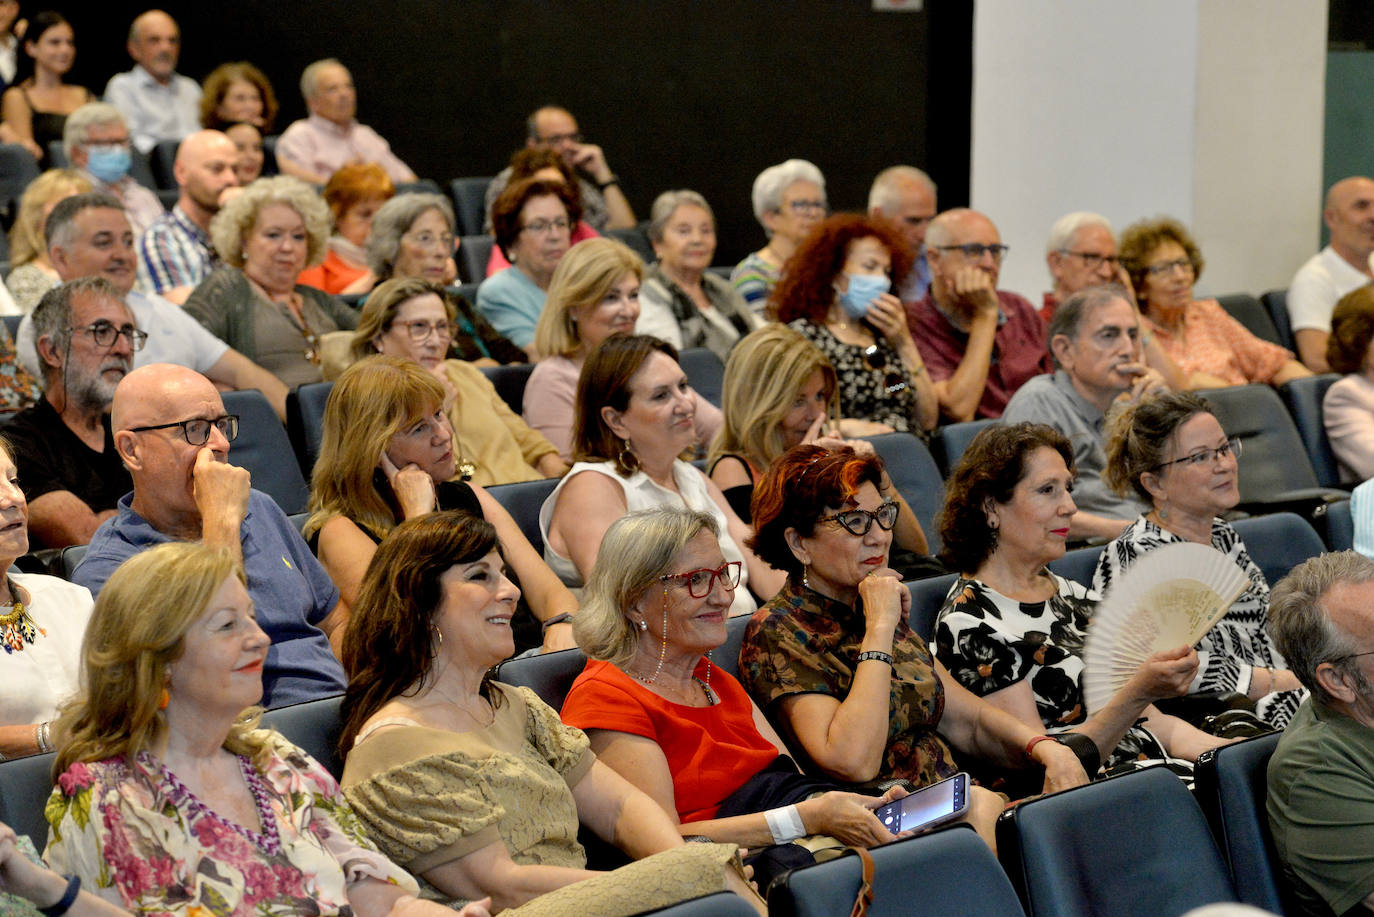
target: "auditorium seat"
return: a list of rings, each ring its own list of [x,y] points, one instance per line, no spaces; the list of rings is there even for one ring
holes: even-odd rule
[[[27,835],[40,852],[45,848],[48,829],[43,809],[53,786],[50,774],[55,756],[50,753],[0,762],[0,821],[8,825],[21,835]]]
[[[1276,513],[1268,515],[1237,520],[1232,525],[1245,544],[1248,553],[1260,568],[1271,588],[1296,565],[1323,552],[1326,548],[1321,538],[1311,524],[1295,513]]]
[[[286,428],[291,445],[304,478],[308,482],[319,454],[322,438],[325,407],[334,383],[329,382],[301,384],[288,393],[286,404],[287,421]]]
[[[643,913],[640,917],[696,917],[756,917],[757,912],[745,899],[731,892],[722,891],[657,910]]]
[[[475,306],[477,292],[480,282],[474,282],[472,283],[465,283],[446,288],[449,292],[465,301],[471,306]]]
[[[1001,422],[996,419],[982,419],[972,421],[950,424],[937,428],[932,437],[932,452],[938,463],[944,477],[948,478],[972,440],[983,428]]]
[[[467,283],[480,284],[486,277],[487,266],[494,246],[494,239],[491,235],[476,234],[461,236],[457,253],[457,260],[460,278]]]
[[[1268,311],[1256,298],[1246,292],[1215,297],[1224,310],[1243,325],[1253,334],[1260,339],[1277,344],[1281,343],[1280,336]]]
[[[252,488],[268,494],[287,515],[306,510],[309,498],[309,490],[293,451],[286,431],[274,410],[263,395],[255,389],[222,393],[222,398],[226,412],[240,417],[238,438],[230,445],[229,458],[231,464],[248,469],[252,475]]]
[[[1330,504],[1327,509],[1327,545],[1332,551],[1353,550],[1353,520],[1350,499]]]
[[[1279,337],[1279,343],[1296,353],[1296,340],[1291,327],[1291,319],[1287,306],[1287,288],[1265,292],[1259,299],[1271,318]]]
[[[4,323],[6,329],[9,334],[12,342],[16,338],[18,329],[23,317],[22,315],[2,315],[0,318]]]
[[[1340,374],[1331,373],[1292,380],[1278,389],[1302,440],[1320,486],[1336,488],[1342,487],[1340,468],[1330,444],[1324,427],[1323,400],[1328,389],[1340,378]]]
[[[580,649],[569,649],[505,660],[499,665],[494,674],[496,680],[513,685],[531,688],[541,699],[555,710],[560,710],[573,682],[586,664],[586,657]]]
[[[498,393],[515,414],[520,415],[523,411],[523,396],[528,380],[534,369],[534,364],[522,363],[496,366],[481,367],[481,371],[492,384]]]
[[[646,232],[647,222],[643,222],[634,227],[617,229],[609,229],[604,233],[608,237],[620,241],[639,255],[646,265],[655,263],[657,259]]]
[[[74,581],[73,576],[76,567],[80,564],[88,550],[88,544],[70,545],[60,549],[59,562],[62,578],[70,582]]]
[[[950,589],[958,578],[958,574],[952,573],[905,583],[912,596],[912,601],[908,619],[912,630],[928,643],[932,642],[938,613]]]
[[[1053,572],[1069,580],[1077,582],[1086,587],[1091,588],[1094,574],[1104,546],[1097,545],[1072,550],[1048,565]]]
[[[712,663],[738,679],[739,673],[739,657],[746,628],[750,620],[750,616],[741,615],[727,619],[726,624],[727,633],[725,642],[711,653]]]
[[[716,354],[707,348],[688,348],[679,352],[679,364],[688,377],[688,381],[701,397],[717,407],[721,406],[723,390],[724,365]]]
[[[267,711],[261,719],[262,725],[276,730],[320,763],[337,779],[342,776],[344,760],[337,753],[337,744],[342,729],[341,710],[343,694],[300,703]]]
[[[480,234],[484,232],[486,192],[493,179],[489,177],[466,177],[452,179],[450,183],[450,191],[454,202],[459,234],[464,236]]]
[[[924,444],[915,436],[909,433],[895,432],[866,437],[884,463],[893,484],[908,503],[926,535],[932,553],[939,550],[939,539],[935,529],[935,518],[942,505],[944,497],[944,480],[934,459]]]
[[[280,136],[275,134],[262,137],[262,145],[264,160],[261,175],[265,177],[276,176],[280,173],[276,155],[276,146]]]
[[[410,182],[403,182],[395,184],[395,191],[396,195],[411,193],[443,194],[439,184],[431,179],[420,178]]]
[[[24,191],[32,181],[38,177],[40,173],[35,160],[26,148],[18,144],[0,144],[0,224],[7,228],[11,227],[17,214],[18,202]]]
[[[545,548],[538,522],[539,511],[543,503],[559,483],[559,479],[542,479],[534,481],[496,485],[486,488],[488,494],[505,508],[537,553],[542,557]]]
[[[149,155],[152,174],[158,189],[163,190],[178,190],[178,186],[174,172],[175,160],[181,140],[177,139],[165,139],[157,142]]]

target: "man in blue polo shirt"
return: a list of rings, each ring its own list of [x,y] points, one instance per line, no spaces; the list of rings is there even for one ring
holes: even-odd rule
[[[227,464],[229,448],[238,431],[238,419],[227,415],[216,387],[198,372],[171,364],[151,364],[126,375],[115,391],[111,414],[115,446],[132,477],[134,490],[119,501],[117,513],[97,530],[73,579],[96,594],[121,562],[148,547],[168,541],[197,541],[228,549],[242,559],[259,624],[273,641],[265,664],[263,705],[275,707],[337,694],[346,686],[342,669],[331,649],[329,635],[342,632],[344,612],[337,610],[338,592],[288,518],[268,496],[251,489],[249,471]]]

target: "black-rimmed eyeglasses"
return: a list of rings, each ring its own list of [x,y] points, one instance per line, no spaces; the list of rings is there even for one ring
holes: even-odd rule
[[[136,328],[130,324],[118,327],[107,321],[102,320],[87,326],[67,328],[70,333],[83,332],[90,334],[97,346],[107,348],[113,346],[120,335],[126,336],[132,351],[136,352],[142,349],[148,337],[147,333]]]
[[[1178,459],[1158,464],[1153,470],[1159,470],[1177,464],[1183,464],[1189,467],[1194,467],[1209,464],[1219,458],[1223,458],[1229,455],[1240,456],[1242,452],[1242,442],[1239,436],[1234,436],[1218,447],[1212,448],[1205,448]]]
[[[660,580],[684,585],[693,598],[705,598],[710,595],[717,578],[728,591],[732,591],[739,586],[742,564],[738,561],[725,563],[717,569],[702,568],[682,573],[663,575]]]
[[[893,501],[886,501],[874,511],[859,509],[847,510],[819,519],[817,523],[835,521],[851,534],[858,536],[865,536],[876,521],[882,531],[892,531],[898,516],[898,505]]]
[[[232,442],[236,439],[239,426],[239,415],[228,414],[215,419],[194,419],[130,428],[130,432],[145,432],[180,427],[186,442],[193,446],[201,446],[207,443],[212,429],[218,429],[228,442]]]

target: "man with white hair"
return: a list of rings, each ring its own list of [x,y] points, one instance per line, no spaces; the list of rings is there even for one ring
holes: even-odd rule
[[[937,190],[935,184],[925,172],[912,166],[896,165],[879,172],[871,187],[868,200],[869,214],[890,220],[898,227],[913,258],[913,266],[899,290],[895,291],[903,302],[917,302],[927,294],[930,281],[930,271],[924,245],[927,228],[937,213]]]
[[[415,173],[392,152],[388,142],[375,131],[356,120],[357,104],[356,90],[351,74],[337,59],[329,58],[310,63],[302,73],[300,86],[310,117],[292,123],[277,141],[276,154],[280,171],[316,185],[324,185],[342,165],[357,162],[374,162],[382,166],[393,181],[399,183],[416,181]]]
[[[146,154],[161,140],[179,140],[198,129],[201,88],[195,81],[176,72],[180,47],[180,34],[178,24],[165,11],[154,9],[140,14],[131,24],[126,48],[135,65],[131,71],[114,75],[106,86],[104,100],[122,111],[133,137],[133,144]]]
[[[94,191],[108,193],[121,203],[136,235],[142,235],[166,210],[153,192],[128,175],[132,161],[130,133],[123,115],[114,105],[103,102],[92,102],[78,108],[66,119],[63,135],[64,152],[69,163],[91,181]]]
[[[1046,248],[1046,258],[1055,289],[1045,294],[1040,314],[1047,323],[1051,320],[1057,305],[1081,290],[1114,282],[1123,284],[1129,291],[1129,279],[1123,274],[1112,227],[1106,218],[1096,213],[1081,211],[1067,214],[1058,219],[1051,228]]]

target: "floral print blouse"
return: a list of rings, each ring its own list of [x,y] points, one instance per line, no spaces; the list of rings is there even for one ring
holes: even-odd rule
[[[800,317],[788,325],[800,333],[825,355],[835,370],[838,381],[839,412],[841,417],[867,420],[887,424],[899,432],[910,432],[924,440],[927,435],[918,422],[919,403],[907,368],[886,338],[880,334],[875,334],[876,350],[875,356],[865,359],[865,348],[843,343],[827,327]]]
[[[274,733],[261,730],[253,735],[265,743],[255,762],[240,758],[264,828],[260,833],[232,823],[210,810],[149,752],[92,763],[75,763],[59,776],[45,813],[52,829],[44,860],[58,873],[80,875],[84,888],[138,914],[233,915],[352,915],[346,884],[368,877],[396,884],[412,895],[419,892],[414,879],[377,852],[329,774],[318,763]]]

